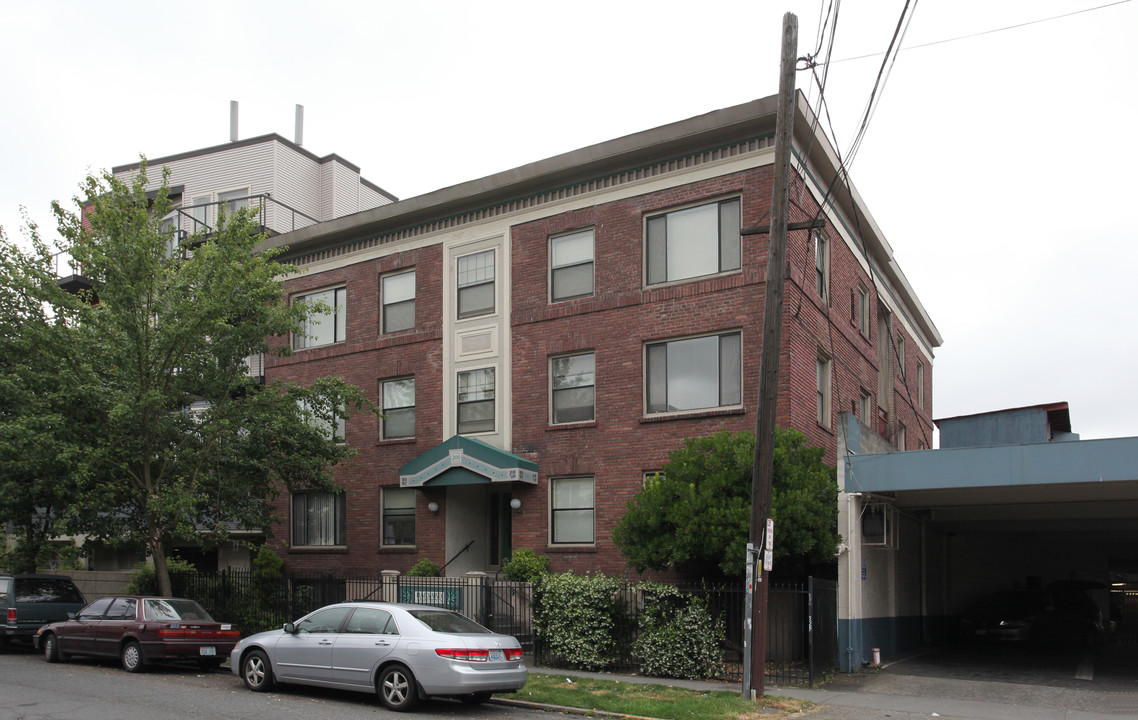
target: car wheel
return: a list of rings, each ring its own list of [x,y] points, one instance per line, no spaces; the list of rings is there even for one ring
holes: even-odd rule
[[[60,661],[61,657],[58,647],[58,641],[56,637],[53,633],[48,633],[43,640],[43,649],[45,660],[49,663],[55,663]]]
[[[145,669],[145,665],[141,647],[137,641],[130,641],[123,645],[121,653],[121,660],[123,668],[129,672],[136,673],[141,672]]]
[[[256,692],[265,692],[270,690],[274,684],[271,667],[268,658],[262,650],[252,650],[245,655],[241,662],[241,676],[246,687],[250,690]]]
[[[393,664],[382,671],[377,682],[377,692],[383,704],[391,710],[400,712],[412,710],[417,704],[419,700],[414,676],[404,665]]]
[[[461,696],[459,698],[462,703],[468,705],[480,705],[486,702],[492,697],[492,693],[488,692],[479,692]]]

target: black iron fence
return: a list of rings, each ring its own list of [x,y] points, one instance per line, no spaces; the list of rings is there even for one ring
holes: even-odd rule
[[[214,617],[236,623],[245,634],[278,627],[326,604],[348,600],[371,600],[422,603],[455,609],[494,631],[516,636],[537,666],[549,666],[556,663],[535,632],[533,623],[534,591],[529,583],[502,580],[491,576],[440,578],[387,575],[377,578],[346,578],[322,574],[291,573],[263,577],[254,572],[225,571],[214,574],[171,572],[174,594],[197,599]],[[768,637],[766,676],[769,682],[784,685],[813,685],[820,676],[838,667],[836,582],[810,578],[807,583],[771,585],[768,598]],[[741,684],[743,676],[743,623],[745,590],[741,583],[715,586],[678,586],[684,592],[701,598],[711,615],[724,625],[723,670],[718,680]],[[640,664],[630,651],[636,643],[643,600],[632,582],[622,585],[618,604],[627,615],[616,626],[621,657],[606,669],[613,672],[639,672]]]

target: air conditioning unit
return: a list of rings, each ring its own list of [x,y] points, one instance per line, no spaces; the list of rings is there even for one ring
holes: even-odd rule
[[[861,514],[861,530],[863,547],[878,547],[897,548],[898,522],[898,516],[896,508],[890,503],[871,501],[864,503]]]

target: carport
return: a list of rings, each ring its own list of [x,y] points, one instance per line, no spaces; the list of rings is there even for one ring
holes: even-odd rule
[[[1055,581],[1078,580],[1096,584],[1100,589],[1091,591],[1107,625],[1104,642],[1127,645],[1138,638],[1138,438],[1079,441],[1075,435],[1059,434],[1066,440],[904,452],[865,454],[875,445],[859,435],[865,432],[864,425],[847,432],[850,449],[839,472],[842,485],[840,528],[845,540],[839,561],[841,588],[839,629],[845,670],[872,659],[872,648],[879,648],[884,657],[955,639],[959,615],[976,599],[1001,590],[1042,588]]]

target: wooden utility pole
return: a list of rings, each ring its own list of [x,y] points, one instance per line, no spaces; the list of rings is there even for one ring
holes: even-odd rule
[[[787,12],[783,19],[779,93],[776,121],[772,201],[760,374],[760,391],[752,485],[752,505],[747,559],[749,647],[745,647],[744,697],[761,698],[764,692],[768,615],[768,581],[765,577],[761,558],[773,549],[765,545],[767,520],[770,514],[773,461],[785,275],[790,163],[794,110],[795,76],[797,53],[797,16]]]

